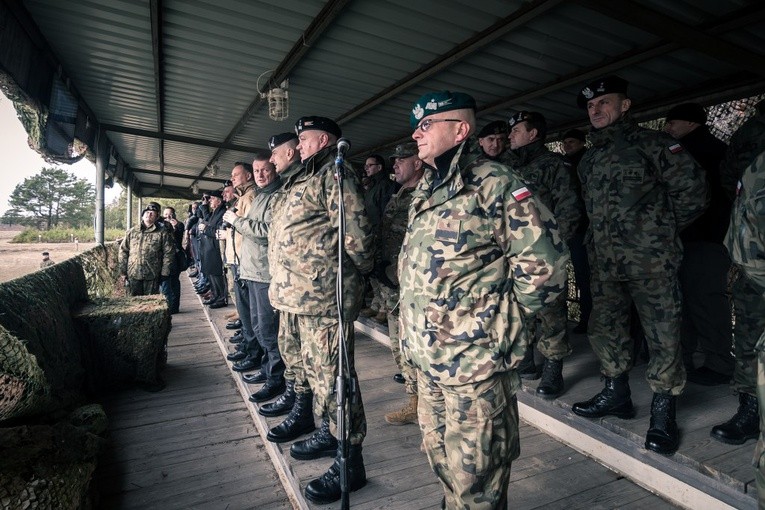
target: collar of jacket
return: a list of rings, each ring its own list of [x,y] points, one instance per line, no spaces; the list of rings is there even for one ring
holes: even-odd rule
[[[626,133],[637,130],[638,126],[629,113],[626,113],[623,117],[612,124],[603,128],[599,129],[592,128],[589,134],[589,139],[593,146],[601,146],[613,142],[616,138],[625,134]]]
[[[240,197],[244,195],[249,191],[255,187],[255,183],[253,179],[252,181],[248,181],[243,185],[240,186],[236,188],[237,194]]]
[[[483,156],[481,153],[477,153],[471,145],[470,139],[454,147],[435,159],[436,168],[427,170],[413,194],[416,210],[428,208],[445,202],[457,194],[463,187],[462,171]],[[439,181],[433,186],[435,180]]]
[[[544,140],[539,139],[526,145],[517,149],[512,149],[508,151],[508,159],[512,166],[516,166],[520,167],[525,166],[541,155],[548,151],[548,150],[544,144]]]
[[[333,145],[329,145],[308,158],[303,162],[305,166],[308,175],[314,175],[328,164],[334,162],[334,154],[335,148]]]
[[[275,179],[270,183],[264,187],[257,189],[258,193],[267,194],[273,193],[280,188],[282,183],[281,179],[278,174]]]
[[[279,174],[282,183],[284,183],[285,187],[289,187],[295,180],[295,176],[302,173],[303,165],[300,161],[294,161],[281,173]]]

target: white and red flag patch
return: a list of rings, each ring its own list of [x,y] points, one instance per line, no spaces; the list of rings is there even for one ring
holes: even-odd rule
[[[526,187],[524,186],[512,192],[513,197],[517,200],[515,201],[521,201],[531,196],[532,194],[530,190]]]
[[[669,146],[668,149],[669,149],[671,153],[675,154],[683,151],[684,150],[683,146],[679,143],[675,143],[675,144]]]

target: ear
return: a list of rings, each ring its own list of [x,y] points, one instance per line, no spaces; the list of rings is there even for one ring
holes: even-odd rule
[[[415,171],[419,171],[422,167],[423,163],[423,161],[419,159],[417,159],[414,161],[414,165]]]
[[[631,106],[631,99],[627,98],[622,101],[621,108],[621,112],[623,113],[629,110]]]
[[[456,138],[455,139],[456,143],[460,143],[469,137],[470,129],[470,124],[464,120],[457,124]]]
[[[538,129],[534,128],[528,131],[530,133],[532,142],[538,138]]]

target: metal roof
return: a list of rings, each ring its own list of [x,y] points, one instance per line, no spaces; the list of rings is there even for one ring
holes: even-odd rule
[[[576,95],[581,87],[600,76],[617,73],[631,82],[632,110],[643,116],[658,115],[673,103],[691,100],[709,104],[765,91],[765,2],[754,0],[533,0],[115,0],[2,0],[0,27],[20,26],[52,72],[42,78],[62,81],[90,123],[104,130],[113,149],[110,171],[141,195],[189,195],[194,182],[203,190],[217,188],[236,160],[250,160],[272,134],[292,130],[296,119],[306,114],[334,117],[353,144],[351,157],[390,150],[391,145],[409,137],[408,112],[415,100],[427,91],[445,89],[470,92],[478,101],[479,124],[505,118],[518,109],[537,110],[546,116],[553,137],[568,128],[587,126],[586,114],[576,107]],[[289,78],[290,116],[285,122],[269,120],[266,105],[258,93]],[[21,57],[0,50],[0,63],[25,90],[32,90],[34,65],[17,62]],[[37,99],[48,105],[44,86]]]

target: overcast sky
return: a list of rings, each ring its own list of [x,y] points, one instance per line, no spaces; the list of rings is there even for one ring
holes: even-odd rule
[[[58,167],[75,174],[79,178],[85,178],[95,185],[95,165],[84,159],[73,165],[52,165],[45,162],[38,153],[31,149],[27,143],[27,134],[23,126],[17,117],[16,112],[11,102],[0,91],[0,216],[9,208],[8,200],[14,188],[26,178],[35,175],[44,167]],[[122,192],[120,186],[116,182],[113,187],[105,190],[105,201],[107,205],[111,202]]]

